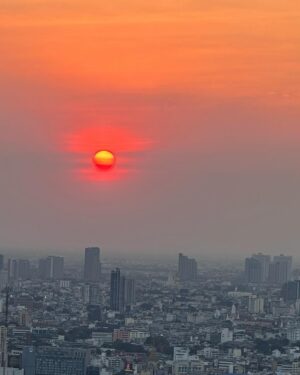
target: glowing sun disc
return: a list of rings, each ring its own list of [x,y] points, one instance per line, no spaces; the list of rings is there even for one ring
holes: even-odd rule
[[[100,150],[95,153],[93,157],[93,161],[96,166],[101,169],[110,169],[114,166],[115,162],[115,156],[111,151],[105,150]]]

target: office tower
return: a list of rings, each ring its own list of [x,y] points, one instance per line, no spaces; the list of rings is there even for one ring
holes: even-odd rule
[[[4,269],[4,255],[0,254],[0,271]]]
[[[22,358],[22,366],[26,375],[63,375],[68,374],[85,375],[88,361],[89,359],[89,351],[84,349],[64,347],[45,347],[42,346],[38,347],[24,347]]]
[[[293,257],[289,256],[279,255],[281,256],[274,256],[272,263],[270,265],[269,277],[269,281],[270,283],[279,284],[283,284],[287,282],[291,279],[292,269],[292,258]]]
[[[1,367],[7,367],[7,327],[3,325],[1,326],[0,327],[0,349],[1,363]]]
[[[253,254],[250,258],[246,258],[245,263],[245,273],[246,281],[249,283],[264,283],[268,281],[269,273],[269,267],[271,259],[270,255],[265,255],[261,253],[257,253],[259,254]]]
[[[192,281],[197,279],[197,263],[195,259],[187,257],[181,253],[179,253],[178,264],[178,275],[180,280],[183,281]]]
[[[40,278],[43,279],[50,279],[55,280],[62,279],[64,275],[64,259],[63,257],[55,256],[48,256],[47,258],[41,259],[39,261],[38,273]]]
[[[291,302],[295,303],[296,301],[300,301],[300,280],[293,280],[295,281],[290,281],[284,284],[281,291],[281,294],[285,302]]]
[[[135,304],[135,279],[125,278],[125,293],[124,300],[125,306],[131,306]]]
[[[98,282],[100,279],[101,268],[100,259],[100,248],[96,247],[90,247],[85,249],[84,271],[84,279],[85,281],[94,282]]]
[[[110,305],[111,309],[115,311],[119,311],[123,312],[124,311],[125,303],[124,299],[125,297],[125,279],[122,275],[121,277],[120,268],[116,268],[116,269],[111,271],[111,280],[110,301]]]

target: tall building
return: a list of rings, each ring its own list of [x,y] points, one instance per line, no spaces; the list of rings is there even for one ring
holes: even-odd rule
[[[110,300],[110,306],[112,310],[117,311],[124,311],[125,305],[125,277],[121,275],[120,269],[116,267],[116,269],[111,271],[111,279]]]
[[[246,281],[249,283],[264,283],[268,281],[269,275],[269,269],[271,258],[269,255],[265,255],[261,253],[257,253],[259,254],[253,254],[250,258],[246,258],[245,263],[245,273]]]
[[[64,375],[68,374],[85,375],[89,357],[89,352],[83,349],[62,347],[44,347],[24,347],[22,358],[22,366],[26,375]]]
[[[8,271],[6,270],[1,270],[0,273],[0,292],[8,286]]]
[[[7,367],[7,345],[7,327],[3,325],[1,326],[0,327],[0,349],[1,363],[1,367]]]
[[[101,302],[101,294],[99,286],[96,284],[85,284],[82,289],[82,294],[83,300],[85,304],[94,305],[99,305]]]
[[[4,268],[4,255],[0,254],[0,270],[1,272]]]
[[[30,264],[29,260],[25,259],[19,259],[18,262],[18,275],[19,279],[23,280],[27,280],[30,279]]]
[[[100,248],[98,247],[89,247],[85,249],[84,271],[84,279],[85,281],[94,282],[98,282],[100,279],[101,270],[100,255]]]
[[[187,257],[181,253],[179,253],[178,264],[178,275],[180,280],[183,281],[192,281],[197,279],[197,263],[195,259]]]
[[[279,255],[281,256],[274,256],[272,263],[270,264],[269,279],[270,283],[279,284],[283,284],[287,282],[291,279],[292,271],[292,258],[293,257],[289,256]]]
[[[50,279],[55,280],[62,279],[64,276],[64,259],[63,257],[55,256],[48,256],[47,258],[41,259],[39,261],[39,277],[42,279]]]
[[[135,304],[135,280],[130,278],[125,278],[125,292],[124,290],[125,295],[124,298],[125,306],[131,306]]]
[[[291,302],[295,303],[296,301],[300,301],[300,280],[293,280],[295,281],[290,281],[284,284],[281,291],[282,296],[285,302]]]
[[[26,280],[30,278],[30,264],[29,260],[25,259],[8,259],[8,264],[7,266],[8,270],[8,274],[9,280]]]

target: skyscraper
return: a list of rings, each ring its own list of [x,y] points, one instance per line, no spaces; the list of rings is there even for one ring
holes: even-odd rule
[[[279,255],[281,256],[274,256],[273,261],[270,265],[269,280],[272,283],[279,284],[283,284],[287,282],[291,279],[292,267],[292,258],[293,257],[289,256]]]
[[[100,255],[100,248],[98,247],[89,247],[85,249],[84,271],[84,279],[85,281],[94,282],[98,282],[100,279],[101,270]]]
[[[187,257],[181,253],[179,253],[178,264],[178,275],[180,280],[183,281],[192,281],[197,279],[197,263],[195,259]]]
[[[125,280],[124,276],[121,276],[121,273],[119,268],[115,268],[117,269],[111,271],[111,280],[110,301],[110,306],[112,310],[117,311],[124,311],[125,303]]]
[[[135,304],[135,280],[130,278],[125,278],[125,297],[124,295],[125,306],[131,306]]]
[[[55,256],[48,256],[47,258],[41,259],[39,261],[39,274],[42,279],[51,279],[55,280],[62,279],[64,275],[64,259],[63,257]]]
[[[269,269],[271,258],[269,255],[265,255],[261,253],[257,253],[259,254],[253,254],[250,258],[246,258],[245,263],[245,277],[247,282],[250,283],[263,283],[268,281],[269,273]]]

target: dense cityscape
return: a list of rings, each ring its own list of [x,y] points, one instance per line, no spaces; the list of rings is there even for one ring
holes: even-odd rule
[[[245,259],[244,268],[223,265],[206,267],[191,257],[179,253],[177,267],[137,262],[103,263],[99,247],[89,247],[82,255],[82,264],[77,266],[66,264],[62,256],[50,256],[40,259],[12,259],[0,256],[0,278],[1,296],[0,303],[1,325],[0,329],[1,375],[95,375],[136,374],[146,375],[273,374],[300,374],[300,270],[293,266],[292,257],[284,255],[273,256],[257,253]]]

